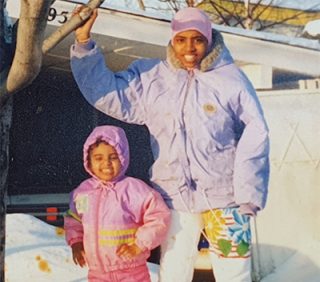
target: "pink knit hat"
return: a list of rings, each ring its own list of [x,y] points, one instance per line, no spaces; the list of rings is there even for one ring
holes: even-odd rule
[[[171,22],[171,26],[172,32],[171,42],[173,42],[174,37],[179,33],[188,30],[196,30],[206,37],[208,41],[208,45],[210,46],[212,42],[212,27],[211,22],[209,18],[203,11],[196,8],[191,7],[187,7],[178,11],[174,16]]]

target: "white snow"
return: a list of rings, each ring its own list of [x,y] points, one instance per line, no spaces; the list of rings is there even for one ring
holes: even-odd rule
[[[87,281],[87,268],[80,268],[73,263],[70,247],[65,242],[63,229],[52,226],[30,215],[22,214],[8,214],[6,218],[6,239],[5,262],[5,282],[19,282],[23,281],[42,282],[46,281],[57,282],[83,282]],[[158,265],[150,263],[148,263],[152,282],[158,282]]]
[[[57,282],[86,282],[87,268],[80,268],[73,263],[70,247],[66,243],[64,237],[64,229],[52,226],[30,215],[22,214],[8,214],[6,218],[6,239],[5,262],[5,282],[19,282],[23,281],[42,282],[46,281]],[[318,244],[306,245],[305,254],[294,253],[291,257],[273,272],[261,280],[261,282],[284,282],[288,281],[293,282],[320,282],[320,241]],[[158,282],[158,276],[159,266],[152,263],[148,263],[152,282]]]
[[[318,20],[311,21],[305,26],[304,31],[304,32],[313,37],[319,37],[320,39],[320,19]]]
[[[261,282],[288,282],[286,281],[295,282],[320,282],[320,241],[313,241],[311,245],[306,244],[304,253],[302,254],[298,252],[293,253],[291,257],[278,267],[271,273],[261,280]]]

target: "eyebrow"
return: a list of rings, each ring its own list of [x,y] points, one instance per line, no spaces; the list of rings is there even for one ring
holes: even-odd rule
[[[104,154],[98,153],[93,153],[95,154],[91,154],[91,156],[102,156]]]
[[[201,39],[205,39],[205,37],[201,35],[197,35],[190,38],[192,39],[201,38]],[[176,35],[175,38],[188,38],[190,37],[180,35]]]
[[[92,154],[92,156],[102,156],[105,154],[101,153],[96,153]],[[112,153],[107,156],[112,157],[117,156],[118,158],[118,154],[116,153]]]

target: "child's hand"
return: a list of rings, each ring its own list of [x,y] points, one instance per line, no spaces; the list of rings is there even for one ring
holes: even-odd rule
[[[85,43],[89,41],[90,37],[90,33],[93,25],[96,19],[98,14],[97,9],[95,9],[90,17],[82,26],[78,27],[75,31],[75,35],[77,42],[81,43]],[[85,9],[85,7],[83,6],[79,6],[73,13],[73,15],[80,14],[83,9]]]
[[[72,250],[73,260],[75,264],[80,266],[81,267],[85,266],[86,264],[85,258],[85,254],[82,241],[77,243],[75,243],[71,246]]]
[[[125,259],[130,259],[140,254],[143,251],[134,243],[132,244],[126,244],[122,245],[117,249],[116,254],[119,256],[124,258]]]

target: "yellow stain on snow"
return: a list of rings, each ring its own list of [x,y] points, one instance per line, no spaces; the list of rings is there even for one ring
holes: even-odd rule
[[[38,262],[38,266],[41,271],[45,272],[50,273],[51,271],[50,267],[47,261],[41,258],[42,257],[38,255],[37,257],[36,255],[36,259]]]
[[[64,229],[60,227],[56,227],[55,231],[57,236],[59,236],[60,237],[65,235],[65,230]]]

